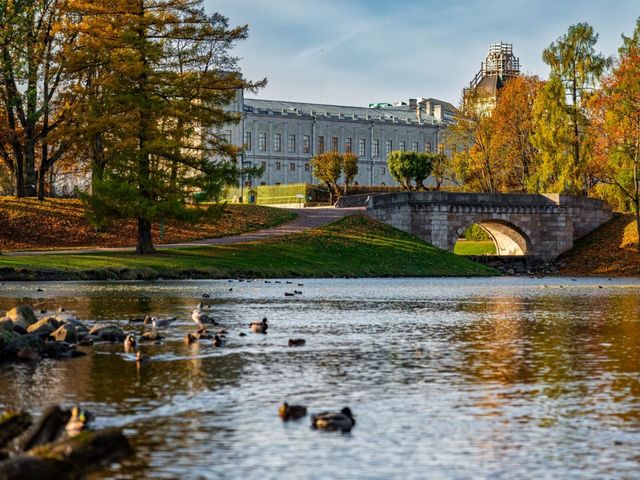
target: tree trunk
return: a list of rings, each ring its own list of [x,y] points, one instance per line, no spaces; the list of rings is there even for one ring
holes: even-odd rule
[[[40,201],[44,201],[45,197],[45,181],[46,171],[41,168],[39,169],[38,178],[37,199]]]
[[[25,196],[24,189],[24,180],[23,163],[19,158],[16,162],[15,175],[14,174],[15,188],[15,194],[16,198],[21,198]]]
[[[152,254],[156,252],[153,243],[151,226],[151,222],[145,218],[138,217],[138,238],[136,250],[136,253],[140,255],[148,254]]]

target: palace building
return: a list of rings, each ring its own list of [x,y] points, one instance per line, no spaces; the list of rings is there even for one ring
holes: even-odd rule
[[[327,151],[352,152],[359,156],[358,174],[355,180],[359,185],[392,185],[397,184],[389,174],[387,166],[387,153],[396,150],[427,152],[438,152],[441,133],[444,127],[454,119],[456,108],[449,103],[430,98],[410,99],[406,102],[370,104],[369,108],[244,98],[243,92],[239,92],[232,108],[241,113],[241,121],[223,132],[228,141],[239,146],[244,145],[244,152],[239,161],[242,166],[264,166],[264,174],[259,178],[244,179],[246,186],[267,185],[282,185],[296,183],[318,183],[313,177],[310,161],[313,156]]]

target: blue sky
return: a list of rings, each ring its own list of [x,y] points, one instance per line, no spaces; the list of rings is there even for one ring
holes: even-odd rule
[[[400,100],[412,97],[434,97],[458,104],[461,90],[474,76],[486,54],[489,43],[503,41],[513,43],[515,55],[519,56],[523,72],[546,77],[548,69],[541,59],[542,50],[566,31],[570,24],[588,21],[600,35],[598,49],[609,56],[617,52],[621,33],[631,34],[640,13],[640,0],[311,0],[204,0],[209,12],[217,11],[228,17],[232,24],[249,24],[249,39],[235,48],[244,75],[252,79],[267,78],[270,84],[258,93],[259,98],[350,105],[366,105],[371,102]]]

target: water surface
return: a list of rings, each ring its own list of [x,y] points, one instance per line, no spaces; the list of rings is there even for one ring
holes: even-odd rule
[[[143,327],[128,321],[148,314],[179,317],[162,344],[142,348],[154,360],[138,369],[133,355],[124,353],[121,345],[100,345],[87,349],[89,356],[72,360],[0,365],[0,407],[21,407],[38,414],[48,404],[80,402],[97,415],[96,427],[122,426],[137,451],[136,457],[99,474],[97,478],[254,478],[258,479],[307,478],[569,478],[592,479],[637,478],[640,465],[640,280],[499,278],[495,279],[425,279],[303,280],[303,284],[224,281],[72,283],[12,283],[0,285],[0,311],[22,303],[53,309],[62,304],[86,321],[117,321],[125,330],[140,331]],[[309,419],[283,424],[276,414],[280,401],[305,404],[313,412],[350,406],[358,421],[351,434],[328,434],[310,430]],[[189,313],[205,293],[214,313],[229,331],[229,341],[223,349],[214,349],[208,341],[186,347],[181,338],[194,328]],[[266,316],[271,324],[268,335],[248,334],[247,324]],[[287,348],[288,338],[306,338],[305,347]],[[292,289],[302,290],[302,296],[284,297]]]

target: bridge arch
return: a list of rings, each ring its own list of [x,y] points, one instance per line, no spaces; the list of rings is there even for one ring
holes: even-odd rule
[[[449,244],[449,251],[453,252],[456,242],[465,231],[471,226],[475,224],[480,226],[490,236],[496,247],[496,254],[500,256],[523,256],[531,253],[534,246],[532,240],[531,232],[525,227],[518,224],[510,219],[498,218],[491,216],[479,216],[463,223],[458,223],[454,222],[450,227]]]

